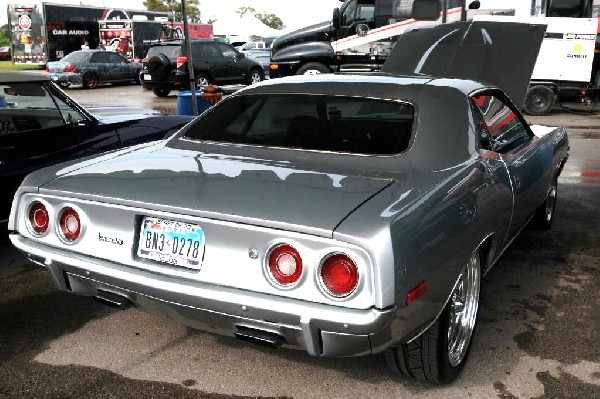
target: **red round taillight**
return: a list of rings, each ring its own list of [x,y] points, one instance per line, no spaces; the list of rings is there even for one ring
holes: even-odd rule
[[[268,260],[269,271],[276,282],[282,285],[290,285],[296,283],[301,277],[303,269],[302,260],[298,252],[292,247],[288,245],[282,245],[271,251]]]
[[[59,223],[59,230],[62,236],[66,241],[70,242],[74,241],[79,238],[81,231],[81,226],[80,219],[78,213],[74,209],[67,207],[62,210],[60,214]]]
[[[49,220],[50,220],[48,212],[46,208],[43,204],[39,202],[34,202],[30,208],[28,216],[31,229],[36,234],[40,235],[47,231],[49,224]]]
[[[321,267],[321,279],[326,290],[332,295],[338,297],[343,297],[348,295],[354,291],[358,283],[359,276],[357,266],[347,255],[341,254],[334,254],[325,259]]]

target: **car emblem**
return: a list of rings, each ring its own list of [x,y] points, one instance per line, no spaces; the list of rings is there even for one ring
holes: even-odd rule
[[[258,250],[254,248],[250,248],[252,249],[249,249],[248,254],[251,259],[256,259],[258,258],[259,254]]]

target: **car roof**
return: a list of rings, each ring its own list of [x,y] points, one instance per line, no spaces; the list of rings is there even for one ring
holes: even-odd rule
[[[184,44],[183,40],[165,40],[167,41],[162,41],[157,43],[153,43],[150,47],[162,46],[167,45],[182,45]],[[220,42],[222,41],[211,39],[193,39],[189,42],[193,43],[210,42]]]
[[[38,82],[49,81],[49,78],[45,75],[41,73],[23,72],[0,72],[0,83],[10,83],[33,82]]]
[[[391,100],[402,100],[417,103],[417,97],[422,91],[435,97],[435,91],[441,87],[458,92],[465,96],[479,89],[494,87],[479,81],[448,78],[440,78],[424,75],[397,75],[385,73],[343,74],[323,74],[310,76],[292,76],[284,78],[273,79],[250,86],[238,92],[245,94],[266,94],[283,93],[327,95],[340,95],[368,97]]]

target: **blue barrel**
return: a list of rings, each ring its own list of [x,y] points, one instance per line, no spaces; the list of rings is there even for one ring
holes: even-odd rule
[[[177,94],[177,100],[176,115],[193,115],[192,99],[192,95],[191,91],[182,91]],[[212,106],[212,103],[206,101],[201,98],[202,90],[198,90],[196,93],[196,99],[198,106],[198,113],[201,114],[202,113]]]

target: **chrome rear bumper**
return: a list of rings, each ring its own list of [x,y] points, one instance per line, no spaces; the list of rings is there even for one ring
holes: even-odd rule
[[[195,328],[220,334],[269,342],[289,348],[306,350],[311,356],[338,357],[366,355],[382,351],[392,340],[391,323],[395,316],[395,309],[352,309],[303,301],[226,287],[211,285],[155,273],[65,251],[60,249],[37,243],[18,234],[12,233],[10,238],[14,245],[27,254],[31,261],[48,269],[59,289],[76,294],[96,297],[106,292],[119,296],[146,311],[164,316]]]

